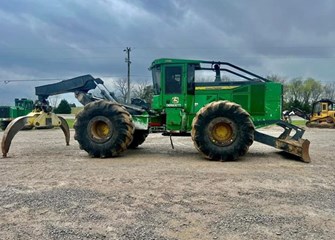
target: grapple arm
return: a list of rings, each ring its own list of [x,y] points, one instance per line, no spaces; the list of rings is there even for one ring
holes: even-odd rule
[[[9,150],[12,140],[17,133],[18,132],[22,129],[23,129],[27,122],[27,119],[30,117],[24,116],[20,117],[19,117],[10,122],[11,123],[7,126],[3,135],[1,146],[3,157],[7,157],[7,154]]]
[[[70,137],[69,127],[65,119],[53,113],[47,113],[43,111],[35,112],[34,111],[26,116],[19,117],[10,122],[10,124],[6,128],[3,135],[1,146],[3,157],[7,157],[7,154],[9,150],[12,140],[17,133],[25,127],[30,128],[36,127],[37,128],[41,128],[60,127],[62,130],[65,136],[66,145],[69,145]]]

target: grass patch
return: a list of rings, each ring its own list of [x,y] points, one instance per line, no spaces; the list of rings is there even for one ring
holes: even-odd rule
[[[79,111],[80,112],[84,107],[72,107],[71,110],[71,114],[77,115]]]
[[[293,120],[292,123],[293,125],[300,126],[305,126],[306,120]]]
[[[75,119],[66,119],[66,120],[68,124],[70,129],[72,129],[74,124]]]

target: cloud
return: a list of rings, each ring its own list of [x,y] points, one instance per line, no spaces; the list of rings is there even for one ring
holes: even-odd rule
[[[278,74],[291,78],[301,76],[311,76],[326,81],[333,78],[335,30],[335,23],[332,19],[335,8],[335,4],[332,0],[316,1],[309,0],[281,1],[274,0],[232,1],[214,0],[210,1],[182,0],[153,1],[149,0],[71,0],[47,0],[0,0],[0,27],[2,34],[0,41],[0,105],[18,93],[31,96],[34,86],[45,82],[19,82],[4,84],[3,81],[13,79],[60,79],[69,78],[89,73],[98,77],[108,76],[113,77],[126,76],[125,47],[132,47],[131,58],[131,69],[133,82],[151,78],[147,68],[155,58],[166,57],[229,61],[254,71],[261,75]]]

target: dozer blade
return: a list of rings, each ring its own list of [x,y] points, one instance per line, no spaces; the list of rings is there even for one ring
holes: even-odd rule
[[[299,156],[304,162],[309,163],[311,160],[309,154],[309,149],[310,141],[306,139],[300,139],[299,141],[290,139],[277,139],[276,142],[276,148],[297,156]]]
[[[7,157],[7,154],[9,150],[12,140],[17,133],[18,132],[22,129],[23,129],[27,122],[28,116],[21,116],[23,117],[19,117],[10,122],[10,123],[6,128],[4,132],[1,145],[3,157]]]
[[[310,141],[306,139],[302,139],[303,133],[304,135],[305,130],[289,123],[282,121],[280,121],[275,124],[284,128],[284,131],[278,138],[271,136],[255,131],[255,141],[271,146],[284,151],[288,153],[292,154],[301,158],[301,160],[307,163],[311,161],[309,154],[309,149]],[[295,130],[295,134],[291,137],[290,134],[293,129]]]

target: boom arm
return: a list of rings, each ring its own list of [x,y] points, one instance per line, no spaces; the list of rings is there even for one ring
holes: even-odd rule
[[[99,78],[93,78],[90,74],[81,76],[55,83],[41,86],[35,87],[35,93],[38,97],[39,101],[43,102],[45,100],[50,96],[65,93],[74,92],[79,101],[84,105],[88,102],[92,101],[93,99],[87,95],[88,91],[96,88],[99,84],[103,85],[105,83]],[[105,99],[112,101],[116,101],[111,94],[108,93],[104,90],[100,89],[101,93]]]

